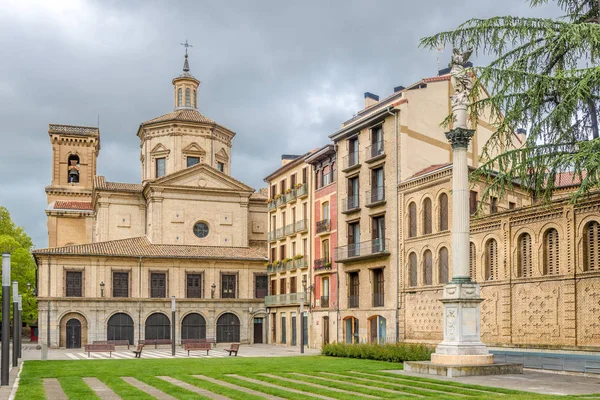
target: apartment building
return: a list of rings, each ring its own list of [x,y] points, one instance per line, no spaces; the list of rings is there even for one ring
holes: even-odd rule
[[[300,334],[304,335],[304,344],[309,345],[309,329],[308,312],[310,301],[311,278],[309,266],[311,251],[312,228],[310,224],[312,200],[311,184],[312,176],[310,165],[305,162],[309,153],[300,156],[282,155],[282,166],[264,179],[269,185],[268,218],[268,241],[269,261],[266,266],[269,279],[269,295],[264,299],[270,318],[269,324],[270,328],[269,343],[293,346],[300,345]],[[305,319],[302,330],[301,318]]]

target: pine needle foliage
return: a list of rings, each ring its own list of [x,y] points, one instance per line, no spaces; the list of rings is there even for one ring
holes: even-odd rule
[[[516,183],[529,188],[536,199],[549,201],[556,186],[558,174],[571,170],[580,185],[571,197],[574,202],[592,190],[600,188],[600,142],[598,124],[598,114],[600,107],[600,0],[529,0],[530,7],[535,7],[552,1],[566,14],[558,19],[505,16],[468,20],[455,29],[421,39],[420,46],[432,50],[448,44],[463,49],[473,46],[475,54],[490,55],[496,59],[486,66],[473,68],[475,82],[470,97],[472,105],[470,112],[473,124],[484,115],[492,122],[496,130],[484,147],[481,157],[481,165],[470,177],[474,180],[482,179],[489,184],[483,196],[502,195]],[[528,131],[525,143],[516,140],[514,133],[519,127]],[[485,89],[490,96],[485,96],[481,88]],[[449,124],[451,115],[443,123]]]

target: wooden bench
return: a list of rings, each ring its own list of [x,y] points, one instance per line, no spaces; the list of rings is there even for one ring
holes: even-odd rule
[[[224,351],[229,352],[229,356],[233,355],[231,354],[235,352],[235,356],[237,356],[240,344],[238,343],[232,343],[228,349],[223,349]]]
[[[111,344],[117,346],[127,346],[128,350],[130,345],[130,344],[129,340],[97,340],[92,342],[94,343],[92,344],[104,344],[102,345]]]
[[[88,354],[88,358],[90,357],[90,353],[93,352],[109,352],[109,356],[112,357],[112,352],[115,351],[115,346],[111,344],[86,344],[85,346],[85,350]]]
[[[152,339],[148,340],[138,340],[138,344],[150,345],[153,343],[156,349],[158,345],[164,345],[169,344],[169,346],[172,342],[171,339]]]
[[[135,358],[141,358],[141,354],[144,347],[144,344],[138,344],[137,348],[133,352],[135,356]]]
[[[188,353],[188,357],[190,353],[190,351],[201,350],[206,350],[207,355],[209,355],[209,351],[212,350],[212,345],[209,343],[186,343],[185,345],[184,343],[184,348]]]

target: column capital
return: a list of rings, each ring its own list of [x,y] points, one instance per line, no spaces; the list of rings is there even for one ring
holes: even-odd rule
[[[475,130],[457,127],[444,134],[450,143],[453,149],[458,148],[467,148],[469,143],[475,132]]]

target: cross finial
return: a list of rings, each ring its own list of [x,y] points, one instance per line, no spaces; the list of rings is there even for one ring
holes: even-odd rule
[[[189,47],[193,47],[193,45],[190,45],[188,42],[187,37],[185,43],[180,43],[181,45],[185,47],[185,53],[187,57],[187,52]]]
[[[193,46],[188,43],[187,38],[186,39],[185,43],[180,43],[181,45],[185,47],[185,57],[183,70],[185,73],[189,72],[188,53],[188,48]]]

